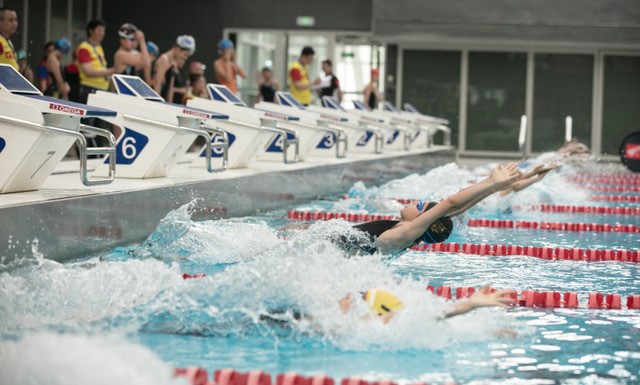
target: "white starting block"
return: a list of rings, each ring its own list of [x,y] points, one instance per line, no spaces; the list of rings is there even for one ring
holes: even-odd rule
[[[398,117],[401,119],[406,119],[409,126],[413,128],[413,135],[411,141],[411,148],[426,148],[431,147],[433,136],[437,130],[433,125],[431,121],[423,118],[417,114],[411,114],[397,109],[394,105],[387,101],[383,101],[381,104],[383,109],[375,112],[380,112],[388,115],[392,117]]]
[[[404,110],[406,111],[401,111],[402,114],[407,115],[417,115],[421,122],[429,122],[426,125],[437,131],[442,131],[444,134],[444,139],[443,144],[448,146],[451,145],[451,129],[448,127],[450,122],[446,119],[431,116],[422,114],[412,105],[409,103],[404,103]],[[433,144],[433,136],[436,132],[433,132],[430,137],[430,144]]]
[[[276,94],[276,99],[280,104],[261,102],[253,106],[257,109],[278,114],[292,115],[298,117],[300,121],[290,122],[279,122],[278,127],[293,130],[298,134],[300,145],[300,159],[304,160],[308,155],[325,157],[342,158],[346,156],[348,141],[347,136],[343,129],[335,125],[335,119],[329,119],[321,117],[320,114],[308,111],[287,92],[278,91]]]
[[[355,109],[347,111],[356,115],[363,119],[375,120],[380,123],[371,122],[370,124],[382,128],[384,135],[384,145],[385,149],[398,151],[409,150],[414,134],[414,129],[410,127],[411,123],[409,119],[404,119],[398,116],[391,116],[380,111],[372,111],[362,102],[355,100],[353,102]]]
[[[88,104],[117,110],[117,116],[105,120],[123,129],[123,133],[117,140],[115,160],[118,168],[118,176],[128,178],[144,178],[165,177],[187,151],[199,135],[206,139],[205,146],[206,166],[208,172],[219,172],[227,169],[226,158],[228,145],[223,131],[218,129],[209,129],[215,133],[223,135],[223,140],[212,147],[210,132],[201,128],[203,121],[226,119],[227,116],[178,104],[168,103],[138,77],[125,75],[114,75],[112,79],[118,94],[101,91],[89,95]],[[214,148],[223,152],[222,165],[218,168],[213,168],[211,154]],[[95,172],[99,174],[104,172],[104,167],[98,167]]]
[[[107,184],[113,181],[115,173],[115,162],[107,163],[106,178],[90,180],[87,174],[87,157],[91,155],[115,155],[115,139],[111,132],[79,123],[81,118],[95,117],[104,119],[116,115],[114,111],[43,96],[38,90],[12,67],[5,64],[0,64],[0,166],[0,193],[4,193],[34,190],[38,190],[75,142],[79,142],[80,162],[80,177],[84,185],[89,186]],[[81,132],[102,136],[108,139],[110,147],[88,148],[85,136]]]
[[[270,152],[271,160],[280,160],[286,163],[296,163],[298,159],[298,142],[294,132],[275,128],[277,118],[268,116],[263,112],[250,108],[224,85],[208,84],[207,89],[211,99],[197,98],[191,99],[187,102],[189,106],[207,110],[213,110],[229,115],[228,121],[212,122],[205,122],[205,126],[213,125],[224,130],[228,137],[229,149],[228,162],[230,168],[244,168],[266,151],[277,138],[281,137],[285,138],[275,150]],[[199,158],[192,163],[193,168],[202,162],[203,153],[201,153]],[[220,135],[215,135],[211,138],[215,144],[222,139]],[[277,116],[284,120],[297,120],[297,118],[289,116]],[[214,150],[212,157],[220,157],[221,153]]]
[[[336,117],[340,118],[339,126],[343,128],[347,134],[348,138],[348,151],[354,153],[373,153],[380,154],[383,150],[383,143],[384,137],[381,129],[373,124],[382,124],[383,120],[370,118],[361,118],[348,112],[342,108],[337,100],[329,96],[323,96],[322,101],[324,107],[316,106],[312,105],[305,107],[307,110],[321,114],[321,117],[329,119]]]

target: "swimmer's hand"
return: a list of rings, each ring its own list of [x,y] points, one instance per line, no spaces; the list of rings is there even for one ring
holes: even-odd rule
[[[492,307],[496,306],[501,307],[505,307],[514,303],[514,300],[508,295],[513,291],[508,289],[498,290],[492,293],[491,290],[491,286],[485,286],[476,292],[467,299],[458,301],[454,304],[452,309],[446,314],[446,318],[466,313],[476,308],[483,307]]]
[[[345,314],[348,312],[351,306],[353,299],[352,294],[348,292],[345,296],[338,301],[339,303],[340,310]]]
[[[489,179],[495,184],[501,185],[510,183],[520,178],[522,173],[518,168],[518,163],[514,162],[507,165],[498,165],[492,170]]]

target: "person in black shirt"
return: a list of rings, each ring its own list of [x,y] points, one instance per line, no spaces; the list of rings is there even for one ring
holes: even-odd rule
[[[340,88],[340,84],[338,78],[333,74],[332,69],[332,63],[329,59],[322,61],[322,69],[325,74],[325,79],[327,79],[322,81],[326,83],[327,81],[328,85],[319,89],[319,94],[320,98],[327,96],[332,97],[342,103],[342,92]]]
[[[280,86],[277,81],[274,80],[271,68],[266,66],[261,69],[262,81],[259,86],[259,93],[257,97],[256,103],[262,101],[269,102],[273,103],[275,99],[275,93],[280,90]]]

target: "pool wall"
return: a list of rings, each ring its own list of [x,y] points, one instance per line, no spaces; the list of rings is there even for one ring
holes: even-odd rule
[[[72,194],[66,180],[77,179],[77,175],[62,174],[50,176],[52,180],[42,191],[0,195],[0,268],[11,266],[14,261],[33,257],[36,251],[48,259],[62,262],[105,251],[117,246],[141,242],[149,236],[168,212],[198,199],[193,217],[198,220],[245,216],[261,211],[289,207],[293,203],[314,198],[344,193],[358,180],[368,185],[376,185],[414,173],[424,173],[433,168],[455,160],[455,150],[450,147],[438,146],[428,150],[392,153],[374,156],[341,160],[330,159],[322,163],[302,162],[295,165],[278,164],[263,166],[258,172],[247,170],[230,170],[217,174],[209,174],[196,178],[166,178],[151,180],[121,180],[112,187],[106,186],[92,190],[77,189],[83,193]],[[181,164],[173,174],[193,173],[186,164]],[[58,189],[47,186],[63,186]]]

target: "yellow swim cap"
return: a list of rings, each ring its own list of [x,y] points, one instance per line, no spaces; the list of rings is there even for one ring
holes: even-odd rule
[[[371,289],[364,293],[364,298],[366,302],[371,308],[375,312],[379,315],[383,315],[388,313],[392,310],[402,308],[402,302],[394,295],[390,292],[386,290],[382,289]]]

